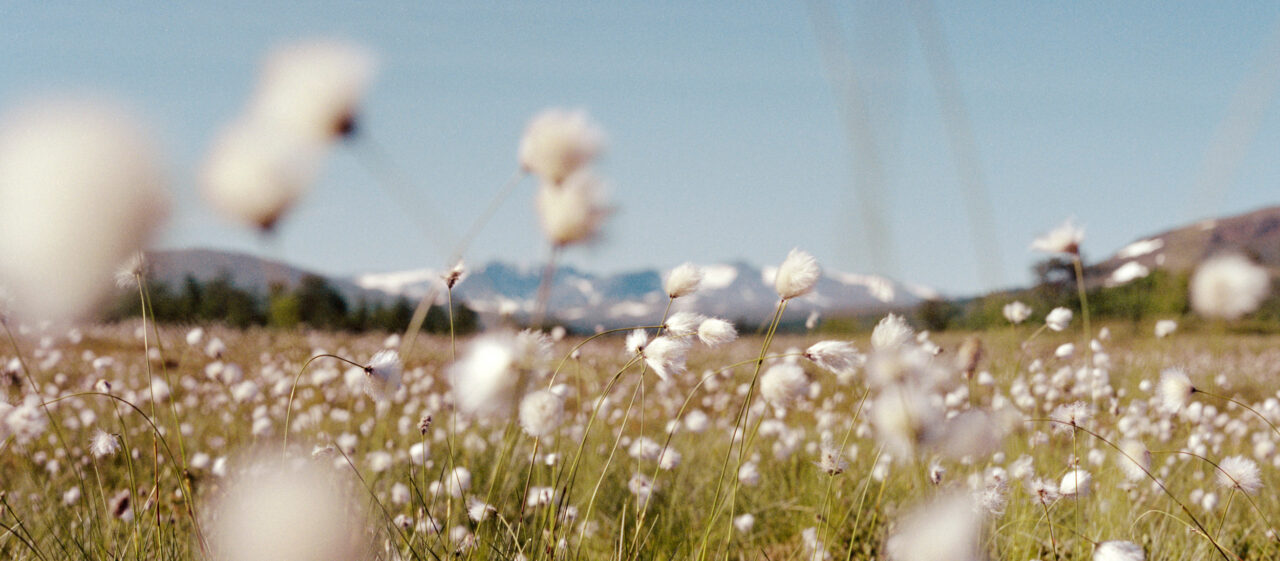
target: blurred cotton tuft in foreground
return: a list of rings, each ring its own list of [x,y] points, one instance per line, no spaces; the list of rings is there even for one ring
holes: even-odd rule
[[[0,270],[0,284],[8,286],[16,311],[29,319],[70,319],[86,314],[112,284],[114,273],[130,254],[143,247],[167,215],[170,199],[158,153],[149,136],[132,116],[113,105],[89,101],[66,101],[30,106],[8,114],[0,128]]]

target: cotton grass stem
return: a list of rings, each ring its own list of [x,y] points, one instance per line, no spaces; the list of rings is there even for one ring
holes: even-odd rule
[[[1026,422],[1040,422],[1055,423],[1073,427],[1085,433],[1090,435],[1114,449],[1136,466],[1150,479],[1171,499],[1178,505],[1199,531],[1214,547],[1224,558],[1230,560],[1231,556],[1221,546],[1205,527],[1183,502],[1166,487],[1164,483],[1119,446],[1095,432],[1072,422],[1068,422],[1045,418],[1032,418]]]

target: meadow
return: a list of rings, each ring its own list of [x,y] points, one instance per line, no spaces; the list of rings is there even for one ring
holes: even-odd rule
[[[687,263],[668,272],[663,287],[670,306],[647,324],[584,336],[549,328],[551,280],[561,253],[594,240],[613,210],[591,165],[603,149],[603,133],[584,111],[550,108],[531,118],[517,149],[519,168],[456,248],[436,291],[423,298],[404,332],[355,334],[307,329],[232,329],[218,323],[158,322],[143,251],[168,212],[168,183],[148,135],[114,106],[93,102],[28,107],[0,122],[0,383],[0,558],[17,560],[114,559],[212,560],[667,559],[974,561],[985,559],[1125,561],[1277,559],[1276,494],[1280,354],[1273,337],[1234,334],[1229,328],[1257,311],[1271,291],[1271,272],[1244,255],[1209,255],[1187,279],[1186,331],[1170,316],[1152,324],[1098,325],[1091,312],[1080,249],[1084,232],[1069,221],[1030,244],[1073,270],[1078,306],[1000,305],[1005,323],[982,331],[931,335],[897,315],[885,315],[869,334],[778,331],[788,304],[812,294],[823,273],[815,256],[796,248],[765,274],[778,296],[774,318],[759,328],[701,315],[685,304],[703,280],[703,269]],[[288,45],[267,56],[258,90],[238,118],[217,135],[197,179],[207,203],[267,239],[319,173],[328,151],[359,141],[358,108],[374,66],[371,53],[353,44],[322,41]],[[526,177],[536,181],[535,207],[550,256],[536,302],[510,320],[462,337],[449,317],[449,337],[421,332],[433,304],[453,311],[453,287],[466,282],[466,244]],[[94,321],[114,278],[118,293],[136,294],[141,317],[109,324]],[[280,315],[305,321],[296,301]]]
[[[366,368],[382,350],[406,348],[398,336],[192,328],[144,329],[140,322],[94,327],[17,329],[4,355],[8,407],[0,465],[5,475],[0,553],[10,559],[145,559],[270,558],[292,546],[323,558],[412,559],[610,558],[615,559],[1134,559],[1094,555],[1099,543],[1122,539],[1154,559],[1273,559],[1278,550],[1272,522],[1280,506],[1269,487],[1276,475],[1277,352],[1272,338],[1221,334],[1154,335],[1125,328],[1079,352],[1062,351],[1080,332],[1057,333],[1026,325],[976,334],[913,334],[891,319],[871,337],[842,342],[860,350],[847,364],[813,344],[834,341],[819,334],[745,337],[714,347],[689,348],[686,367],[659,378],[624,332],[587,339],[512,332],[483,334],[466,340],[419,336],[395,380],[378,381]],[[455,392],[476,391],[472,362],[500,354],[509,380],[474,403]],[[1161,393],[1161,373],[1181,368],[1201,390],[1173,411]],[[1256,482],[1225,480],[1220,468],[1230,456],[1248,459]],[[540,390],[553,398],[538,411],[521,405]],[[1094,383],[1080,383],[1091,361]]]

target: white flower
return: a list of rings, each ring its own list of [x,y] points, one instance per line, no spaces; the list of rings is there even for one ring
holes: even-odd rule
[[[865,364],[865,358],[850,342],[829,340],[827,341],[820,341],[810,346],[804,353],[804,357],[821,367],[837,375],[842,381],[853,376],[859,368]]]
[[[344,487],[330,472],[311,462],[289,463],[265,459],[255,463],[228,483],[226,493],[217,498],[207,526],[215,558],[248,561],[299,559],[336,561],[357,558],[369,547],[360,541],[362,534],[350,530],[366,524],[355,500],[343,491]]]
[[[1185,372],[1175,367],[1162,371],[1157,388],[1157,392],[1161,403],[1166,411],[1175,412],[1184,408],[1196,390]]]
[[[503,333],[497,333],[480,336],[473,340],[461,358],[445,370],[452,384],[454,401],[461,412],[471,415],[501,413],[511,396],[516,377],[514,371],[516,356],[514,335]]]
[[[94,457],[98,458],[113,455],[119,450],[120,444],[117,437],[100,429],[96,429],[92,437],[90,445],[90,451]]]
[[[1151,453],[1139,440],[1128,439],[1120,443],[1121,453],[1117,461],[1126,478],[1132,481],[1136,481],[1146,477],[1151,467]]]
[[[1056,407],[1050,414],[1050,419],[1054,420],[1053,427],[1055,431],[1070,433],[1076,427],[1083,427],[1089,420],[1091,416],[1089,405],[1082,401],[1078,401],[1068,404],[1063,404]]]
[[[691,263],[684,263],[671,270],[664,283],[664,288],[669,298],[673,299],[685,296],[693,293],[698,289],[703,277],[702,269]]]
[[[1074,313],[1069,309],[1062,307],[1056,307],[1045,317],[1045,322],[1049,329],[1058,332],[1065,330],[1071,322]]]
[[[229,218],[266,230],[272,230],[279,220],[308,189],[319,173],[322,153],[322,145],[277,131],[259,121],[239,120],[226,127],[217,137],[200,171],[202,195],[214,208]]]
[[[1191,278],[1189,288],[1192,307],[1199,314],[1208,317],[1232,320],[1237,319],[1255,310],[1267,296],[1270,290],[1270,279],[1267,270],[1239,254],[1227,254],[1213,257],[1201,263]]]
[[[604,184],[589,170],[583,169],[574,173],[558,184],[542,183],[537,192],[537,210],[544,233],[553,245],[562,246],[588,241],[595,237],[601,225],[610,212],[605,201]]]
[[[376,399],[383,400],[387,399],[399,389],[403,364],[397,351],[391,350],[383,350],[374,354],[369,363],[365,368],[366,378],[365,388],[367,393]]]
[[[875,327],[871,336],[871,345],[876,351],[894,350],[911,341],[914,334],[912,329],[902,316],[890,313],[879,321]]]
[[[1157,338],[1163,338],[1168,336],[1175,332],[1177,328],[1177,322],[1173,320],[1160,320],[1156,322],[1154,329],[1154,333]]]
[[[820,277],[821,273],[818,263],[812,255],[799,249],[792,249],[777,270],[774,282],[777,292],[782,299],[786,300],[805,295],[813,289]]]
[[[628,488],[632,494],[636,496],[638,502],[641,506],[646,505],[654,490],[653,483],[648,477],[641,473],[637,473],[632,476],[628,483]]]
[[[564,414],[564,398],[549,390],[539,390],[525,396],[520,405],[519,412],[519,418],[521,426],[530,436],[541,437],[549,435],[561,424]]]
[[[1014,324],[1019,324],[1026,320],[1032,313],[1032,308],[1020,301],[1016,301],[1006,304],[1003,308],[1003,315],[1009,321]]]
[[[1053,230],[1035,239],[1030,246],[1032,250],[1050,253],[1058,253],[1079,254],[1079,245],[1083,238],[1083,229],[1075,225],[1073,220],[1069,219]]]
[[[1063,497],[1076,498],[1080,499],[1087,498],[1090,493],[1092,478],[1091,474],[1087,471],[1082,469],[1073,469],[1064,475],[1059,484],[1058,490]]]
[[[737,338],[738,334],[733,324],[725,320],[717,318],[709,318],[701,322],[698,328],[697,335],[700,341],[709,347],[714,347],[734,341]]]
[[[826,545],[818,538],[818,531],[816,527],[809,527],[802,531],[802,541],[807,554],[806,558],[811,561],[827,561],[831,556],[827,550]]]
[[[837,475],[844,472],[848,466],[848,462],[843,456],[841,447],[829,440],[824,440],[820,449],[820,457],[819,461],[814,463],[824,472],[830,475]]]
[[[705,317],[699,314],[692,312],[682,311],[671,315],[665,323],[665,327],[668,334],[675,337],[686,337],[695,334]]]
[[[644,348],[642,353],[646,364],[663,380],[668,380],[671,376],[683,374],[686,370],[687,354],[691,344],[686,340],[665,336],[660,336],[649,342]]]
[[[203,328],[197,327],[192,329],[186,334],[185,338],[188,345],[194,347],[198,346],[203,339],[205,333]]]
[[[736,531],[740,533],[748,533],[753,529],[755,522],[755,518],[753,514],[749,513],[745,513],[738,516],[733,519],[733,525]]]
[[[482,522],[487,518],[490,513],[497,512],[495,507],[473,497],[467,498],[467,510],[469,518],[477,523]]]
[[[115,281],[118,288],[126,289],[138,287],[138,280],[146,277],[148,270],[148,262],[143,252],[139,251],[132,254],[126,260],[117,270],[115,277]]]
[[[757,465],[753,462],[745,462],[740,467],[738,471],[738,479],[741,484],[749,487],[753,487],[759,484],[760,480],[760,474]]]
[[[776,407],[784,408],[808,394],[809,382],[802,367],[797,364],[783,362],[770,366],[760,378],[760,394],[767,401]]]
[[[1066,359],[1071,357],[1075,351],[1075,345],[1071,343],[1066,343],[1055,348],[1054,356],[1060,359]]]
[[[471,488],[472,478],[471,473],[467,468],[460,466],[456,466],[446,478],[444,486],[446,493],[450,496],[456,498],[460,498]]]
[[[648,343],[648,333],[643,329],[635,329],[627,335],[624,345],[629,355],[640,355],[644,350]]]
[[[146,244],[168,213],[170,197],[158,155],[149,135],[124,111],[106,104],[86,102],[60,102],[32,106],[5,116],[0,127],[0,257],[0,284],[7,288],[16,315],[35,320],[73,319],[88,312],[105,293],[119,264]]]
[[[448,289],[452,289],[463,280],[465,280],[467,274],[467,270],[462,260],[459,260],[447,273],[442,276],[442,279]]]
[[[1217,479],[1220,485],[1227,488],[1233,488],[1250,495],[1255,494],[1262,486],[1259,469],[1254,461],[1246,457],[1237,455],[1224,458],[1218,465]]]
[[[353,129],[359,103],[374,73],[375,63],[371,53],[358,45],[338,41],[314,40],[285,45],[274,50],[265,61],[257,89],[249,107],[249,118],[279,129],[280,133],[309,139],[320,142],[349,134]]]
[[[967,493],[954,493],[940,497],[927,504],[916,507],[900,519],[885,544],[886,557],[895,561],[937,561],[941,560],[974,561],[981,558],[980,552],[982,519],[972,497]]]
[[[1027,480],[1026,485],[1028,492],[1032,497],[1034,503],[1039,504],[1048,505],[1057,500],[1061,495],[1057,484],[1048,479],[1042,478],[1036,478]]]
[[[1133,542],[1114,540],[1098,543],[1094,552],[1093,561],[1145,561],[1145,554],[1141,546]]]
[[[553,108],[542,111],[534,116],[527,125],[519,146],[519,159],[522,169],[539,176],[548,183],[559,184],[576,171],[598,155],[603,146],[604,136],[600,129],[591,121],[585,111],[575,111]]]

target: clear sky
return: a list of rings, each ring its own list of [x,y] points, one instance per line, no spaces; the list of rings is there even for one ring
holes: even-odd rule
[[[0,108],[48,93],[86,92],[122,101],[147,120],[168,152],[177,207],[158,245],[220,247],[259,253],[334,275],[443,266],[453,242],[514,171],[517,141],[528,118],[546,106],[585,108],[609,134],[609,150],[597,168],[613,183],[611,200],[618,207],[598,245],[568,251],[567,262],[598,273],[735,260],[774,265],[793,247],[808,249],[829,269],[887,274],[957,295],[1029,281],[1030,240],[1071,216],[1086,227],[1085,256],[1103,258],[1134,239],[1197,219],[1280,203],[1280,106],[1274,96],[1280,73],[1280,3],[1084,2],[940,2],[916,11],[887,2],[280,2],[0,3]],[[377,53],[381,67],[363,107],[365,139],[333,153],[320,180],[269,243],[216,215],[200,200],[194,176],[214,134],[244,106],[263,54],[273,45],[310,37],[338,37],[365,44]],[[498,259],[530,265],[547,257],[533,214],[533,182],[527,179],[466,254],[472,264]],[[369,138],[384,148],[410,185],[388,188],[360,162]],[[958,166],[948,135],[955,123],[967,124],[966,167]],[[980,177],[984,198],[966,198],[963,177]],[[975,201],[991,210],[976,231],[967,208]],[[867,204],[867,178],[879,176],[879,203]]]

